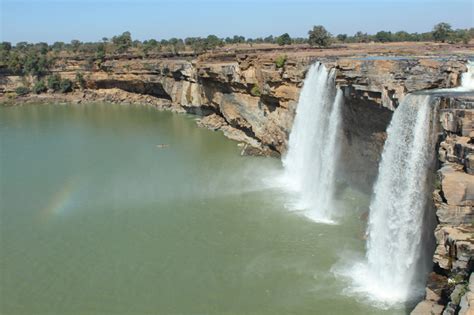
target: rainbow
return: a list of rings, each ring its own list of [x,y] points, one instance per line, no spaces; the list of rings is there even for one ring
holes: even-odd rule
[[[77,182],[74,177],[69,177],[66,181],[62,188],[55,193],[53,195],[47,206],[41,210],[41,217],[45,220],[51,217],[56,216],[68,210],[73,204],[74,194],[76,190]]]

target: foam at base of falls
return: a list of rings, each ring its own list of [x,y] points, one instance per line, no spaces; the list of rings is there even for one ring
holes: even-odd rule
[[[287,206],[292,210],[300,211],[311,220],[324,223],[334,223],[334,207],[333,200],[335,187],[335,175],[339,151],[338,146],[341,110],[343,99],[342,91],[335,87],[335,74],[334,70],[329,71],[319,62],[310,67],[304,82],[297,108],[295,119],[289,139],[289,147],[287,155],[283,158],[284,173],[279,180],[281,186],[294,193],[295,199],[290,201]]]
[[[337,275],[349,278],[353,283],[345,293],[363,295],[380,307],[385,308],[414,299],[422,295],[424,286],[424,276],[429,268],[423,261],[422,249],[427,246],[426,229],[430,228],[429,202],[430,172],[434,156],[434,115],[436,111],[431,108],[431,97],[427,95],[407,95],[395,112],[387,132],[387,137],[379,169],[379,173],[370,207],[369,221],[367,231],[368,236],[366,257],[349,267],[335,266],[333,272]]]

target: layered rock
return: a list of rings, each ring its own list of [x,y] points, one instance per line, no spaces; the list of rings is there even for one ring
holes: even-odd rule
[[[185,111],[203,116],[216,115],[220,117],[219,129],[232,139],[246,143],[244,153],[268,155],[279,155],[285,153],[300,90],[308,67],[317,59],[330,68],[336,68],[336,83],[344,90],[345,104],[343,111],[343,135],[341,173],[346,181],[369,192],[377,174],[378,165],[385,138],[385,130],[389,123],[394,109],[405,94],[416,90],[456,86],[465,67],[463,59],[439,59],[435,57],[405,58],[375,57],[347,57],[344,51],[314,52],[307,53],[289,53],[284,65],[277,65],[276,59],[281,56],[274,53],[255,53],[241,54],[233,53],[209,55],[190,60],[167,58],[155,59],[125,58],[108,60],[101,64],[90,65],[84,60],[60,59],[53,71],[74,81],[77,72],[81,72],[85,78],[87,89],[100,91],[109,90],[119,94],[117,89],[136,94],[150,96],[159,107],[179,111]],[[15,87],[24,83],[25,79],[8,75],[0,86],[4,92],[13,91]],[[115,101],[122,98],[109,96],[105,99]],[[137,100],[129,94],[132,101]]]
[[[412,314],[422,314],[417,311],[431,309],[431,314],[456,314],[460,311],[462,298],[464,298],[464,314],[474,313],[474,306],[472,302],[472,275],[471,279],[470,291],[468,295],[468,279],[474,269],[474,176],[472,170],[472,156],[474,152],[474,108],[473,103],[474,97],[449,97],[444,100],[440,113],[440,122],[442,133],[439,144],[438,157],[440,165],[438,172],[438,180],[433,195],[438,224],[435,230],[436,248],[433,257],[434,268],[428,279],[425,300],[420,303]]]

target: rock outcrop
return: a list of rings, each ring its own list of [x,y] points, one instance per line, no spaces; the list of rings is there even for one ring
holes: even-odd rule
[[[422,314],[417,311],[431,309],[431,314],[461,314],[461,308],[465,314],[474,313],[472,286],[474,265],[474,176],[472,170],[472,156],[474,152],[474,97],[459,96],[445,98],[440,111],[440,117],[441,135],[439,144],[438,157],[440,167],[438,171],[438,179],[433,195],[438,223],[434,233],[436,240],[436,248],[433,257],[434,268],[428,279],[427,283],[425,300],[419,304],[412,314]]]

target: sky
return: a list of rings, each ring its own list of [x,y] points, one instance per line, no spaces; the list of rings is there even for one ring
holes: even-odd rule
[[[288,33],[293,37],[306,37],[308,31],[314,25],[323,25],[333,34],[345,33],[351,35],[358,31],[373,33],[381,30],[392,31],[424,32],[430,31],[435,23],[448,22],[455,28],[467,28],[474,27],[474,0],[358,0],[190,0],[0,0],[0,41],[8,41],[15,43],[20,41],[52,43],[56,41],[70,42],[73,38],[83,41],[97,41],[105,37],[110,38],[125,31],[130,31],[133,38],[143,40],[153,38],[160,40],[175,37],[183,38],[213,34],[222,37],[237,35],[254,38]]]

